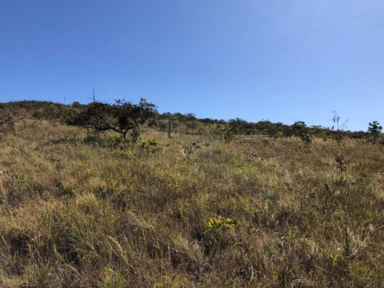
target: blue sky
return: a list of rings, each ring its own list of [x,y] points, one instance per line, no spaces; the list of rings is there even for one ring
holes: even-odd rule
[[[348,130],[366,130],[369,122],[376,119],[384,125],[384,10],[363,16],[300,36],[258,48],[260,45],[368,12],[384,8],[384,2],[377,0],[337,0],[270,0],[266,1],[246,0],[66,0],[13,0],[0,0],[0,102],[15,101],[27,99],[63,102],[65,94],[67,104],[76,101],[88,103],[94,87],[98,101],[111,102],[119,98],[138,102],[141,96],[158,105],[160,112],[191,112],[202,118],[208,117],[227,120],[236,117],[255,122],[264,119],[289,124],[301,120],[310,125],[332,126],[332,111],[336,110],[342,119],[349,118]]]

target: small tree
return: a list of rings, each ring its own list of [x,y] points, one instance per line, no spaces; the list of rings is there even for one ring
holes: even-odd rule
[[[153,103],[147,102],[145,98],[141,98],[139,104],[132,104],[131,102],[127,102],[123,100],[116,100],[116,104],[115,107],[117,111],[115,115],[118,121],[115,124],[117,129],[111,129],[122,134],[125,139],[127,132],[131,130],[138,129],[139,125],[144,124],[148,119],[153,118],[156,112],[156,107]]]
[[[368,131],[367,132],[371,139],[370,140],[375,143],[379,139],[382,129],[382,127],[378,121],[374,121],[369,123]]]
[[[87,110],[82,112],[75,117],[70,123],[71,124],[81,126],[85,126],[93,128],[97,132],[106,131],[112,129],[111,123],[113,122],[114,111],[113,106],[104,103],[98,102],[93,102],[89,104]]]
[[[228,121],[228,125],[231,132],[238,133],[244,133],[246,132],[246,128],[247,122],[244,120],[240,118],[235,118],[237,119],[231,119]]]
[[[187,113],[186,115],[185,113],[186,124],[185,124],[187,128],[193,131],[197,129],[198,125],[197,119],[195,114],[193,113]]]
[[[135,143],[138,139],[137,133],[139,125],[144,124],[149,119],[154,116],[155,112],[156,112],[155,105],[147,101],[143,98],[141,98],[139,104],[134,104],[130,102],[126,102],[125,100],[116,100],[116,103],[113,105],[97,102],[90,103],[87,110],[79,114],[74,121],[74,124],[84,126],[90,126],[96,130],[97,132],[111,130],[121,134],[125,140],[127,133],[131,130],[135,130]]]
[[[305,122],[301,121],[296,121],[291,127],[291,128],[293,131],[294,135],[300,137],[301,140],[305,143],[307,147],[311,147],[310,146],[312,142],[312,136]]]
[[[302,136],[307,133],[308,128],[305,122],[301,121],[296,121],[291,127],[295,136],[303,137]]]

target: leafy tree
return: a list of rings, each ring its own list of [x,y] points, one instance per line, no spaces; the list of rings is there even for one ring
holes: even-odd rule
[[[273,134],[274,130],[274,128],[272,122],[268,120],[264,120],[264,119],[255,124],[254,127],[261,132],[265,132],[269,134],[269,135]]]
[[[141,98],[139,104],[132,104],[131,102],[127,102],[123,100],[116,100],[116,105],[114,106],[117,111],[115,115],[119,122],[115,123],[117,129],[113,130],[120,133],[123,134],[124,139],[128,131],[136,129],[141,125],[154,116],[156,112],[156,107],[153,103],[147,102],[145,98]]]
[[[152,116],[148,121],[148,127],[160,128],[159,127],[160,123],[159,120],[160,116],[158,112],[156,110],[153,114],[153,118]]]
[[[135,130],[135,139],[138,140],[137,135],[139,125],[143,124],[156,113],[155,105],[147,101],[143,98],[141,98],[139,104],[134,104],[130,102],[126,102],[125,100],[117,100],[114,105],[98,102],[94,102],[90,104],[86,111],[79,114],[74,121],[74,124],[84,126],[90,126],[99,132],[104,131],[111,130],[122,134],[123,138],[126,138],[127,133],[131,130]]]
[[[193,130],[197,129],[198,125],[196,115],[193,113],[187,113],[185,116],[186,120],[187,120],[186,124],[187,128]]]
[[[231,119],[228,121],[228,125],[231,132],[238,133],[245,133],[246,129],[247,122],[244,120],[240,118],[235,118],[237,119]]]
[[[367,134],[363,131],[355,131],[357,132],[352,132],[351,134],[351,138],[358,139],[363,139],[366,135]]]
[[[299,136],[300,137],[307,132],[308,129],[306,123],[303,121],[296,121],[291,127],[295,136]]]
[[[186,115],[185,113],[186,120],[189,121],[193,121],[197,120],[196,115],[193,113],[187,113]]]
[[[376,142],[380,136],[382,129],[382,127],[378,121],[374,121],[369,123],[368,131],[367,133],[371,136],[371,140],[374,142]]]
[[[300,137],[301,140],[309,147],[312,142],[312,136],[305,122],[301,121],[296,121],[291,127],[293,131],[294,135]]]
[[[111,122],[112,124],[114,114],[113,110],[113,106],[104,103],[98,102],[93,102],[89,104],[87,109],[76,116],[73,120],[69,122],[69,124],[81,126],[88,126],[94,128],[98,132],[104,131],[112,129]]]
[[[382,128],[382,127],[378,121],[372,121],[374,122],[370,122],[369,125],[368,129],[368,133],[370,133],[374,135],[380,135]]]

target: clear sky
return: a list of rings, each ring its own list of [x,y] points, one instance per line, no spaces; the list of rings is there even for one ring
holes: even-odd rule
[[[269,45],[258,46],[358,15],[384,8],[382,0],[201,0],[23,0],[0,0],[0,101],[47,100],[58,102],[75,102],[88,103],[94,87],[98,101],[111,102],[119,98],[137,102],[142,97],[158,105],[160,112],[195,113],[197,117],[207,117],[227,120],[236,117],[255,122],[264,119],[289,124],[301,120],[310,125],[332,126],[332,111],[337,110],[342,120],[349,118],[348,130],[366,130],[370,121],[377,120],[384,125],[384,10],[373,13]]]

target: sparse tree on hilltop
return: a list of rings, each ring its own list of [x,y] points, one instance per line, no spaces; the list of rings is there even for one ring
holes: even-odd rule
[[[139,125],[143,124],[156,113],[155,105],[147,101],[142,97],[138,105],[122,100],[116,100],[116,104],[112,105],[98,102],[94,102],[90,104],[87,110],[79,114],[75,121],[75,124],[83,126],[89,125],[97,131],[104,131],[111,130],[122,134],[123,138],[126,138],[127,133],[134,130],[136,136]]]
[[[372,143],[373,142],[377,142],[377,141],[380,136],[382,129],[382,127],[378,121],[374,121],[369,123],[368,132],[366,132],[370,135]]]

